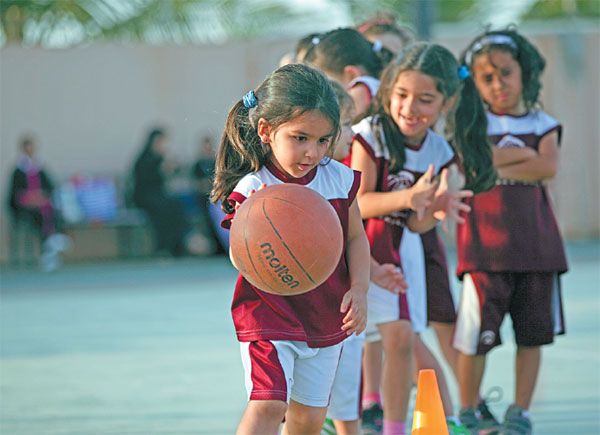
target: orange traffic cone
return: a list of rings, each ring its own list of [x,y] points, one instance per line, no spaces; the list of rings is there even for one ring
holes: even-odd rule
[[[448,431],[447,424],[439,391],[435,371],[431,369],[419,370],[415,409],[413,418],[412,435],[448,435]]]

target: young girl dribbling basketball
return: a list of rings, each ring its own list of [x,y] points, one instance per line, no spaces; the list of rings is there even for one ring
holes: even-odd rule
[[[457,227],[458,274],[464,282],[453,345],[459,350],[459,379],[462,407],[461,418],[472,430],[485,429],[476,412],[478,394],[484,371],[487,352],[501,343],[499,329],[506,312],[511,314],[517,347],[515,370],[516,374],[515,400],[506,412],[500,434],[531,434],[532,427],[528,412],[534,390],[541,357],[541,346],[552,343],[554,334],[564,332],[560,295],[559,275],[568,271],[561,236],[553,213],[550,199],[544,183],[556,175],[562,126],[554,119],[536,107],[541,86],[540,77],[546,63],[536,48],[515,30],[486,31],[473,41],[463,55],[464,65],[469,68],[487,107],[488,134],[499,179],[494,189],[469,199],[472,210],[465,223]]]
[[[476,192],[491,188],[495,179],[485,132],[485,112],[472,80],[462,76],[455,58],[447,49],[435,44],[417,43],[407,48],[384,71],[378,92],[369,111],[369,116],[353,128],[357,134],[352,149],[352,167],[364,173],[358,197],[375,260],[381,262],[397,261],[399,245],[405,226],[416,232],[424,232],[434,227],[435,221],[419,218],[424,209],[445,210],[447,214],[433,213],[438,218],[450,217],[458,221],[457,210],[470,211],[459,199],[470,196],[473,192],[465,191],[454,194],[447,193],[447,167],[454,163],[454,151],[444,139],[430,129],[443,113],[450,112],[448,119],[452,128],[453,140],[467,178],[466,187]],[[381,335],[385,354],[382,385],[383,389],[384,415],[383,434],[403,433],[412,379],[412,349],[413,335],[408,315],[403,314],[406,309],[406,300],[393,298],[390,293],[372,285],[368,293],[369,311],[367,334]],[[441,170],[441,177],[437,191],[433,195],[431,177]]]
[[[218,154],[212,200],[221,200],[229,214],[223,224],[228,227],[237,207],[260,186],[281,183],[298,183],[315,190],[327,199],[338,214],[345,235],[345,247],[336,270],[326,282],[310,292],[294,296],[280,296],[266,293],[248,283],[241,274],[238,279],[232,305],[233,320],[240,343],[249,402],[238,428],[238,433],[275,433],[285,414],[284,433],[319,433],[323,423],[343,341],[350,335],[364,331],[366,316],[366,295],[369,279],[369,250],[355,196],[360,182],[360,175],[345,166],[326,157],[332,153],[339,129],[339,106],[329,82],[321,73],[309,67],[295,64],[283,66],[268,76],[259,87],[245,95],[230,111]]]

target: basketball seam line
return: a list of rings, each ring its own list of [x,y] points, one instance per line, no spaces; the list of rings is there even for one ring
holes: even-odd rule
[[[257,276],[262,280],[266,287],[276,294],[280,294],[276,291],[270,286],[268,284],[262,277],[256,268],[252,259],[252,257],[250,253],[250,248],[249,250],[246,234],[247,236],[247,226],[245,226],[244,229],[244,243],[246,247],[248,258]],[[250,207],[247,214],[249,214],[253,205],[254,204],[250,204]]]
[[[268,215],[265,209],[265,204],[263,201],[262,207],[265,218],[266,218],[280,240],[283,245],[287,250],[293,259],[300,268],[306,275],[311,282],[316,285],[316,283],[312,278],[310,275],[296,258],[277,230]]]

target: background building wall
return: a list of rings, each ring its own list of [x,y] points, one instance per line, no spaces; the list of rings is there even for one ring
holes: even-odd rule
[[[253,88],[278,65],[279,58],[294,47],[295,41],[256,41],[215,46],[92,45],[62,50],[49,50],[4,46],[0,51],[0,188],[4,211],[10,173],[16,158],[19,138],[27,132],[37,138],[40,155],[57,182],[75,174],[107,174],[121,176],[128,172],[149,128],[158,123],[169,130],[172,155],[181,162],[192,161],[197,151],[197,144],[201,136],[210,135],[218,143],[228,110],[244,93]],[[543,108],[564,125],[559,175],[551,184],[559,223],[566,238],[596,237],[600,235],[599,197],[600,87],[600,34],[597,28],[589,30],[523,29],[546,58],[547,68],[543,77]],[[449,28],[438,32],[437,40],[457,54],[478,33]],[[7,223],[3,212],[0,245],[4,261],[7,251]]]

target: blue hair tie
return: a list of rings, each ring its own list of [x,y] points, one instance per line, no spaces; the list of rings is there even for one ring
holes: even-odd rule
[[[463,80],[470,76],[470,73],[468,68],[464,65],[462,65],[458,70],[458,77],[462,80]]]
[[[245,94],[242,99],[244,106],[249,109],[254,107],[258,105],[258,101],[255,94],[253,90],[252,90]]]

